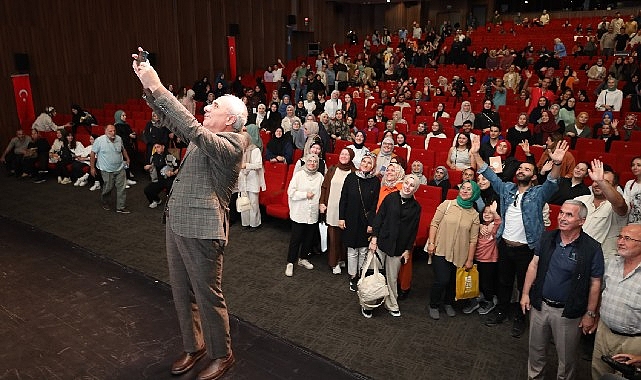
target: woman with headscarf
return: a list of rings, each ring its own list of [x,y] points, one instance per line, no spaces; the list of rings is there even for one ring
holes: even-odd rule
[[[78,126],[84,126],[88,133],[91,133],[91,126],[97,124],[97,120],[92,114],[85,110],[81,108],[81,106],[77,104],[72,104],[71,107],[72,116],[71,123],[72,129],[72,133],[75,137],[77,130]]]
[[[411,174],[415,175],[419,180],[419,184],[422,185],[427,185],[428,181],[428,179],[424,176],[423,172],[424,168],[424,164],[417,160],[415,160],[411,165]]]
[[[362,159],[366,154],[370,153],[369,149],[365,145],[366,138],[367,136],[365,131],[359,130],[354,134],[354,140],[353,144],[348,145],[347,148],[351,149],[354,153],[354,157],[352,161],[355,167],[360,167],[360,163]]]
[[[437,108],[435,112],[432,113],[432,117],[434,118],[434,121],[438,121],[441,118],[450,118],[450,114],[445,111],[445,104],[441,102],[437,104]]]
[[[494,162],[490,161],[490,168],[505,182],[512,182],[521,162],[513,156],[508,155],[512,151],[512,147],[509,141],[502,140],[496,145],[495,150],[494,157],[500,157],[500,168],[494,166]],[[526,139],[519,144],[522,148],[526,156],[526,161],[536,166],[535,157],[530,152],[529,143]]]
[[[317,135],[314,137],[310,136],[307,140],[303,154],[302,158],[296,162],[294,169],[294,174],[301,170],[305,167],[305,157],[311,154],[315,154],[319,157],[318,172],[324,175],[326,171],[326,166],[324,158],[324,152],[322,143]]]
[[[238,189],[239,193],[245,192],[250,202],[250,209],[246,211],[241,211],[241,218],[242,226],[247,229],[255,229],[260,227],[261,223],[261,215],[259,205],[259,193],[266,190],[262,157],[262,140],[261,140],[258,127],[253,124],[245,126],[247,133],[251,139],[251,144],[244,150],[238,182]]]
[[[126,150],[129,157],[132,162],[136,160],[136,134],[131,127],[126,121],[127,116],[124,110],[117,110],[114,115],[114,125],[116,129],[116,134],[121,137],[123,146]],[[136,183],[131,168],[125,166],[127,182],[125,186],[135,185]]]
[[[477,183],[480,189],[480,196],[475,203],[475,208],[478,210],[483,210],[487,205],[491,205],[493,202],[497,202],[497,205],[500,205],[500,198],[497,192],[492,188],[491,184],[488,179],[481,174],[477,174]]]
[[[411,260],[411,253],[413,249],[420,219],[421,207],[413,196],[420,184],[417,177],[409,173],[402,181],[400,190],[390,194],[384,199],[379,208],[372,227],[372,235],[369,246],[370,251],[375,252],[374,265],[378,265],[380,260],[384,265],[389,294],[384,300],[385,307],[393,317],[401,317],[398,301],[397,284],[401,267],[408,264]],[[362,315],[367,318],[372,318],[372,310],[367,308],[361,308]]]
[[[548,137],[555,133],[562,133],[563,131],[555,121],[554,118],[549,110],[543,110],[540,117],[539,122],[535,126],[533,132],[533,136],[535,144],[540,145],[544,144]]]
[[[609,152],[611,147],[612,141],[620,140],[620,136],[619,131],[617,127],[619,123],[617,119],[607,124],[603,124],[599,130],[596,137],[598,139],[605,140],[605,152]]]
[[[297,149],[304,150],[307,137],[306,139],[304,130],[301,126],[300,120],[294,120],[292,123],[292,129],[284,135],[286,138],[291,139],[293,149]]]
[[[576,100],[574,97],[570,97],[565,105],[560,108],[559,113],[559,120],[563,122],[564,130],[568,126],[575,124],[575,110]]]
[[[390,163],[392,158],[396,156],[393,152],[394,144],[393,138],[389,137],[385,137],[381,143],[381,148],[376,148],[373,152],[376,156],[376,165],[375,174],[381,178],[383,177],[386,170]]]
[[[483,103],[483,107],[480,113],[475,116],[475,119],[473,124],[475,129],[479,130],[485,133],[489,132],[490,126],[495,125],[500,127],[501,126],[499,113],[493,110],[494,105],[491,99],[486,99]]]
[[[456,200],[446,200],[438,206],[431,223],[427,242],[424,249],[431,256],[435,277],[431,291],[429,307],[429,316],[436,320],[440,318],[440,307],[442,304],[448,317],[454,317],[456,313],[452,305],[455,299],[455,276],[457,268],[463,267],[467,270],[472,269],[475,250],[477,244],[480,221],[478,212],[473,207],[475,202],[480,196],[480,189],[476,181],[466,181],[461,186]]]
[[[542,96],[538,99],[538,102],[534,109],[533,109],[528,117],[528,122],[535,125],[539,123],[541,116],[542,111],[550,109],[549,108],[549,103],[548,99]]]
[[[260,126],[261,128],[266,129],[269,133],[273,133],[277,127],[281,125],[282,118],[278,110],[279,104],[273,101],[270,105],[269,111],[268,109]]]
[[[194,90],[190,89],[189,89],[184,97],[180,99],[181,104],[193,115],[195,116],[196,114],[196,102],[194,98],[195,94]]]
[[[153,147],[156,144],[162,144],[169,150],[170,137],[174,135],[165,127],[160,127],[160,120],[156,113],[152,111],[150,121],[148,121],[143,132],[143,138],[146,145],[146,153],[144,162],[148,163],[152,155]]]
[[[341,191],[339,206],[339,217],[338,224],[342,231],[343,244],[347,247],[347,268],[350,283],[349,287],[351,291],[356,291],[358,276],[367,254],[368,242],[377,208],[380,186],[380,182],[374,173],[375,161],[375,156],[368,152],[363,156],[358,170],[347,175]]]
[[[448,190],[452,187],[449,181],[449,174],[447,168],[444,166],[437,166],[434,171],[433,180],[428,181],[427,185],[431,186],[440,187],[442,190],[442,201],[446,200]]]
[[[403,168],[398,164],[394,163],[390,163],[382,178],[381,183],[378,199],[377,209],[385,198],[388,195],[399,190],[400,189],[402,180],[405,174]]]
[[[589,116],[588,112],[583,111],[577,116],[573,125],[567,126],[564,134],[573,138],[592,138],[592,130],[588,124]],[[605,118],[607,113],[611,120],[612,113],[607,111],[603,114]]]
[[[294,263],[309,270],[313,269],[313,265],[308,260],[311,247],[314,237],[318,232],[319,202],[323,175],[318,172],[319,157],[314,154],[309,154],[305,159],[305,165],[303,169],[293,175],[287,190],[290,215],[292,222],[289,247],[285,275],[289,277],[293,276]]]
[[[561,106],[558,104],[552,104],[549,109],[550,117],[558,125],[559,129],[559,133],[563,134],[565,130],[565,123],[560,117],[560,112]]]
[[[287,116],[287,110],[288,106],[292,105],[289,95],[284,95],[280,104],[278,110],[281,116],[281,119]]]
[[[292,161],[293,150],[291,140],[284,137],[283,127],[277,127],[271,139],[267,144],[266,151],[266,159],[273,163],[277,163],[278,162],[287,164]]]
[[[341,268],[340,264],[344,265],[346,260],[346,252],[342,242],[341,231],[344,227],[339,223],[339,203],[343,185],[348,174],[356,170],[352,162],[355,153],[351,149],[343,148],[339,154],[338,164],[329,168],[326,173],[321,187],[320,204],[320,213],[325,215],[325,220],[328,227],[327,235],[328,239],[328,263],[332,270],[333,274],[341,274]]]

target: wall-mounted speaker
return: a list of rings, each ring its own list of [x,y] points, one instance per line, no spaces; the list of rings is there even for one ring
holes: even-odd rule
[[[24,53],[14,53],[14,57],[15,69],[18,73],[28,73],[30,70],[29,58],[28,54]]]
[[[296,25],[296,15],[288,15],[287,20],[287,25]]]
[[[240,34],[239,25],[240,24],[229,24],[228,32],[229,30],[228,36],[237,36]]]

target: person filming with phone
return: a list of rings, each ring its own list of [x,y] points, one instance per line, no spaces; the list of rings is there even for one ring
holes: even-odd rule
[[[240,171],[243,152],[249,145],[248,135],[238,133],[247,120],[247,108],[240,99],[231,95],[221,96],[205,107],[204,120],[202,124],[163,86],[156,71],[146,60],[144,50],[140,47],[137,54],[132,54],[133,59],[132,66],[143,87],[145,100],[159,118],[158,128],[165,127],[189,144],[165,206],[163,219],[166,224],[166,247],[172,292],[183,340],[184,351],[171,367],[171,373],[178,376],[192,369],[198,360],[207,355],[210,361],[198,376],[198,380],[211,380],[221,378],[236,361],[231,346],[230,328],[227,308],[222,290],[223,253],[228,241],[229,221],[229,200]]]

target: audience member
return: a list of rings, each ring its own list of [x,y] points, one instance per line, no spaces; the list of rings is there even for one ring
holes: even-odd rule
[[[561,205],[567,200],[576,198],[583,195],[590,195],[590,190],[584,182],[585,177],[587,177],[588,173],[589,164],[585,162],[580,162],[574,167],[571,178],[562,177],[558,179],[558,183],[559,187],[557,191],[548,201],[548,204]]]
[[[251,140],[251,144],[244,150],[238,182],[238,191],[249,198],[250,209],[240,212],[242,226],[247,229],[253,230],[259,228],[261,224],[261,214],[259,204],[259,193],[266,190],[266,186],[262,158],[262,149],[263,145],[257,126],[251,124],[244,127]]]
[[[447,196],[448,191],[451,187],[449,180],[449,174],[447,168],[444,166],[437,166],[434,171],[433,180],[428,181],[427,185],[431,186],[440,187],[442,191],[442,197],[441,201],[444,202]]]
[[[293,148],[291,139],[287,139],[284,135],[283,128],[281,127],[277,127],[273,135],[267,144],[265,154],[265,158],[271,162],[276,163],[278,162],[287,164],[292,162]]]
[[[130,159],[122,141],[122,138],[116,134],[116,127],[108,124],[105,128],[105,134],[97,138],[92,146],[90,162],[91,168],[91,175],[97,177],[97,170],[100,170],[100,174],[104,181],[104,185],[102,188],[101,199],[103,210],[110,210],[110,206],[108,202],[108,197],[114,187],[116,188],[116,212],[126,214],[131,213],[126,207],[126,195],[125,191],[126,181],[126,174],[124,168],[130,163]]]
[[[616,79],[612,78],[608,78],[607,83],[607,88],[601,91],[597,99],[595,104],[595,108],[599,111],[620,111],[622,106],[623,94],[621,90],[617,89],[617,83]]]
[[[637,156],[631,160],[631,171],[634,177],[634,179],[629,180],[624,187],[624,196],[629,204],[630,209],[629,214],[628,223],[633,224],[641,224],[641,157]]]
[[[598,312],[599,318],[592,360],[592,379],[599,379],[602,375],[615,372],[611,367],[601,360],[602,355],[609,356],[625,352],[635,356],[641,354],[641,315],[638,311],[641,304],[639,298],[641,283],[639,267],[641,263],[641,224],[631,224],[622,228],[616,239],[617,244],[616,255],[606,262],[605,273],[603,279],[604,287],[601,294],[601,300]]]
[[[57,131],[62,129],[66,126],[59,126],[54,123],[53,119],[56,115],[56,111],[54,107],[50,106],[47,106],[44,112],[41,113],[32,124],[32,129],[36,129],[40,132]]]
[[[604,268],[603,252],[598,242],[581,230],[588,212],[586,207],[581,201],[567,200],[561,207],[558,218],[559,226],[557,230],[544,232],[534,251],[534,255],[528,267],[520,303],[523,314],[530,313],[528,377],[533,379],[543,376],[548,362],[547,349],[551,340],[555,342],[558,361],[557,378],[574,379],[577,373],[578,348],[581,334],[594,334],[596,327],[598,306]]]
[[[170,194],[172,185],[178,170],[178,165],[177,158],[172,155],[166,150],[164,145],[157,143],[154,146],[154,152],[150,158],[149,163],[143,167],[145,171],[149,172],[151,181],[144,189],[144,193],[149,203],[149,208],[155,208],[163,202],[158,195],[165,189],[167,195]]]
[[[11,139],[8,145],[0,158],[0,162],[4,163],[9,175],[16,175],[17,178],[29,176],[25,171],[25,156],[29,157],[32,152],[28,152],[28,146],[32,141],[31,137],[25,135],[22,129],[18,129],[16,132],[16,136]]]

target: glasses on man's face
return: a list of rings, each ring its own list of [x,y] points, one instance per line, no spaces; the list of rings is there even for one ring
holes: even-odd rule
[[[636,239],[629,236],[619,235],[617,236],[617,240],[623,239],[626,243],[631,242],[629,241],[640,242],[641,244],[641,240],[640,239]]]

